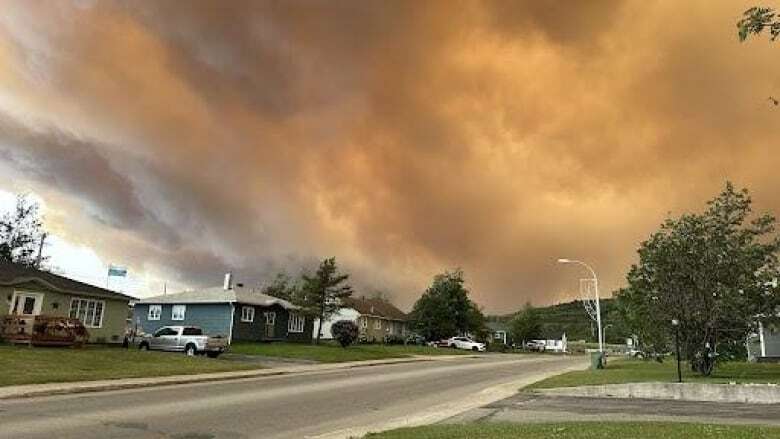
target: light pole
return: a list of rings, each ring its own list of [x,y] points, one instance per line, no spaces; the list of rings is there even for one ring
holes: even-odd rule
[[[680,358],[679,333],[679,323],[680,323],[678,319],[672,319],[671,322],[675,329],[675,337],[676,353],[677,367],[678,383],[682,383],[681,371]]]
[[[558,259],[558,263],[567,264],[577,264],[582,266],[586,268],[591,274],[593,278],[595,286],[595,299],[596,315],[598,334],[599,352],[603,353],[603,333],[601,321],[600,304],[598,286],[598,281],[597,276],[595,272],[589,265],[584,262],[578,260],[574,260],[562,258]]]

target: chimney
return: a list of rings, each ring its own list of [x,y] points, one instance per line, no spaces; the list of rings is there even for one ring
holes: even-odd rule
[[[224,286],[223,286],[225,290],[231,290],[232,288],[232,272],[229,272],[225,274],[224,282]]]

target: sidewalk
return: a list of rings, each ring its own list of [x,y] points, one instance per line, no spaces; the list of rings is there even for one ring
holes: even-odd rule
[[[306,365],[239,371],[189,375],[180,375],[156,377],[132,378],[92,381],[38,384],[0,387],[0,400],[70,394],[107,391],[169,385],[198,383],[294,374],[324,372],[324,371],[416,362],[437,361],[444,361],[476,357],[471,355],[442,355],[440,356],[417,356],[402,358]]]

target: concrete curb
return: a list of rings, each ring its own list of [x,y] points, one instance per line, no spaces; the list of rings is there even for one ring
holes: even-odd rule
[[[325,372],[335,370],[430,361],[445,361],[454,359],[473,358],[478,357],[473,355],[444,355],[440,356],[417,356],[379,360],[375,360],[295,366],[279,368],[263,369],[190,375],[179,375],[156,377],[58,383],[53,383],[0,387],[0,400],[6,400],[59,395],[99,392],[161,386],[212,382],[309,373]]]
[[[532,392],[550,396],[563,396],[597,398],[609,398],[671,400],[708,402],[760,404],[780,404],[780,386],[776,384],[716,384],[694,383],[630,383],[628,384],[615,384],[545,389],[534,389]]]

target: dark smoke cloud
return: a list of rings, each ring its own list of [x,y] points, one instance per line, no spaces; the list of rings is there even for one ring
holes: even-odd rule
[[[266,1],[221,2],[57,3],[10,2],[0,21],[0,149],[3,164],[19,180],[46,191],[68,219],[62,226],[103,254],[194,286],[216,284],[224,270],[233,269],[252,284],[283,268],[294,273],[334,254],[353,275],[361,291],[381,290],[407,308],[437,272],[459,266],[465,270],[475,298],[490,311],[509,311],[529,300],[541,305],[576,295],[578,271],[554,264],[559,256],[592,261],[608,291],[619,286],[638,243],[670,212],[697,209],[729,178],[754,190],[759,208],[780,210],[774,187],[777,116],[764,99],[780,92],[778,48],[766,42],[737,43],[733,24],[749,3],[592,1],[580,3],[497,1]]]

